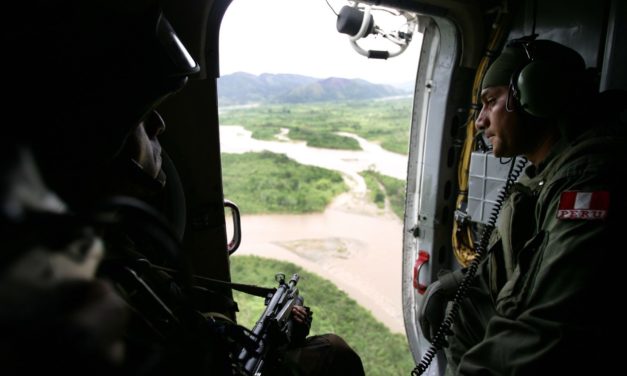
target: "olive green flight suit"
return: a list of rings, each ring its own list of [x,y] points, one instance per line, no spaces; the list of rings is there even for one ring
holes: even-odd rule
[[[481,265],[467,297],[461,304],[460,314],[453,327],[454,336],[449,336],[449,373],[474,375],[604,374],[615,366],[617,347],[607,343],[611,336],[621,338],[623,330],[616,301],[623,298],[622,286],[627,279],[624,269],[625,249],[622,241],[627,232],[625,224],[625,190],[618,181],[627,177],[627,144],[624,137],[607,129],[590,131],[571,144],[561,140],[539,167],[530,166],[513,189],[503,208],[498,221],[498,235],[493,238],[490,255]],[[601,204],[601,211],[575,210],[562,215],[586,218],[570,219],[558,218],[559,203],[575,193],[609,195],[609,205]],[[589,218],[606,214],[606,218]]]

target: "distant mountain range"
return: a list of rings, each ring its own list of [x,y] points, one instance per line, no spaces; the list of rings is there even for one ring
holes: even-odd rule
[[[239,72],[223,76],[218,79],[218,90],[219,104],[223,106],[256,103],[304,103],[325,101],[371,99],[409,94],[408,89],[396,87],[390,85],[374,84],[361,79],[332,78],[320,79],[306,76],[290,74],[262,74],[257,76],[249,73]]]

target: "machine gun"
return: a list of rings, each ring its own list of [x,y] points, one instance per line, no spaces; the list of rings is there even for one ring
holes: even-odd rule
[[[248,375],[253,376],[262,375],[268,359],[273,359],[279,352],[290,344],[293,339],[294,332],[291,317],[292,308],[296,305],[303,305],[304,301],[300,295],[297,286],[299,275],[294,273],[288,283],[285,282],[285,274],[280,273],[275,276],[278,286],[274,292],[268,294],[266,298],[266,307],[250,334],[254,346],[242,349],[237,357]]]

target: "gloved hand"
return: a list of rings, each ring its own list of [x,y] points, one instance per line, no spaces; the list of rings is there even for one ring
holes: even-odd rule
[[[302,346],[306,338],[309,333],[311,326],[313,313],[308,306],[296,305],[292,307],[292,321],[293,323],[292,328],[291,347],[295,347]]]
[[[438,280],[429,285],[426,291],[423,299],[420,305],[419,323],[423,336],[430,342],[432,342],[438,329],[444,318],[447,304],[449,300],[441,287],[441,282]]]
[[[439,328],[445,317],[447,309],[448,303],[454,298],[457,288],[463,279],[464,275],[464,270],[458,270],[453,272],[447,271],[440,272],[437,280],[430,284],[425,292],[424,297],[420,305],[419,323],[423,336],[430,342],[432,342]]]

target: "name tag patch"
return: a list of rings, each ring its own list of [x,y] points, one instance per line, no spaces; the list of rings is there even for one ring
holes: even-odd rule
[[[561,194],[557,215],[557,218],[569,220],[581,219],[586,220],[597,220],[606,219],[608,212],[610,199],[610,195],[608,191],[596,191],[592,192],[572,191],[566,191]]]

